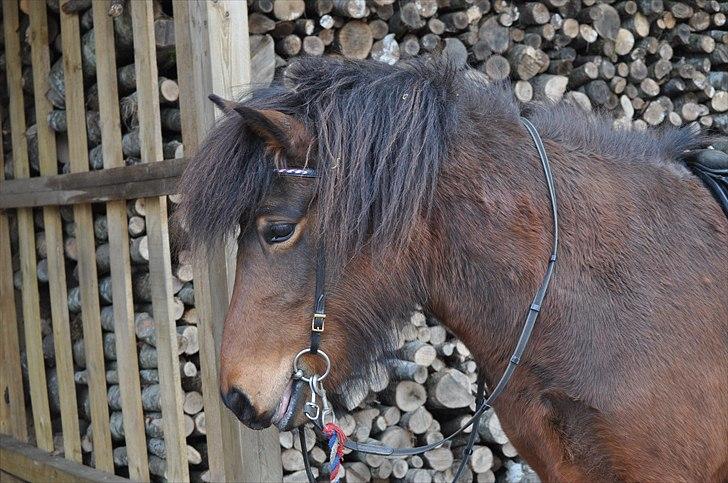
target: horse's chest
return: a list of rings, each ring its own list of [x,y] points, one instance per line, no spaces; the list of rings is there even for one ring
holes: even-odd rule
[[[604,431],[607,426],[598,411],[579,400],[571,397],[559,391],[546,391],[525,397],[521,394],[519,400],[505,401],[498,412],[504,429],[517,450],[545,481],[619,481],[620,479],[613,469]]]

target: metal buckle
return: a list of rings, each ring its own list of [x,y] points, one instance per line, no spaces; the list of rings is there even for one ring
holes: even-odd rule
[[[325,320],[326,315],[322,313],[314,313],[312,320],[311,330],[315,332],[324,332]]]
[[[331,362],[329,356],[325,352],[320,349],[313,353],[309,347],[300,351],[295,357],[293,363],[293,368],[294,378],[297,374],[300,375],[300,379],[310,384],[312,378],[316,377],[317,381],[321,381],[326,378],[330,371],[331,366]],[[326,368],[323,374],[319,376],[313,375],[315,376],[306,377],[303,372],[298,366],[300,358],[304,355],[309,353],[319,356],[323,358],[326,364]]]

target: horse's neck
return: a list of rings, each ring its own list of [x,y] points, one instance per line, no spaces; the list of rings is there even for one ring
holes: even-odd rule
[[[550,212],[545,186],[524,184],[523,179],[502,179],[481,187],[476,180],[463,187],[464,192],[471,195],[445,201],[441,204],[436,238],[440,244],[430,293],[432,297],[432,310],[469,348],[489,384],[503,370],[518,338],[527,309],[543,275],[551,246]],[[523,176],[515,170],[502,172],[501,176]],[[535,160],[534,171],[539,167]]]

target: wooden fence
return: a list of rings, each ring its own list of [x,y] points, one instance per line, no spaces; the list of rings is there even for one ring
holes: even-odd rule
[[[48,99],[50,60],[46,1],[3,0],[2,13],[14,179],[0,183],[0,341],[3,350],[0,365],[0,469],[3,477],[36,480],[54,479],[111,480],[115,469],[109,411],[91,203],[105,203],[107,221],[117,367],[129,479],[150,480],[150,461],[145,434],[134,318],[126,200],[144,197],[149,266],[166,460],[165,479],[172,481],[190,480],[182,416],[183,397],[177,353],[177,329],[172,315],[171,260],[166,203],[187,160],[163,161],[152,1],[130,1],[139,122],[140,166],[126,166],[123,160],[113,18],[108,15],[109,0],[94,0],[92,8],[103,162],[103,170],[89,172],[81,35],[78,14],[60,11],[60,29],[71,174],[58,174],[56,135],[45,122],[37,122],[40,177],[31,177],[26,126],[19,6],[28,14],[35,118],[44,121],[54,108]],[[234,88],[249,83],[249,57],[246,2],[212,1],[173,1],[182,137],[186,156],[194,152],[216,115],[206,96],[212,92],[231,98]],[[253,432],[242,427],[221,405],[217,384],[217,364],[222,322],[228,303],[232,253],[214,253],[194,262],[195,305],[199,313],[199,359],[206,418],[209,480],[281,480],[280,451],[276,432]],[[59,205],[72,205],[78,251],[77,264],[92,432],[94,469],[83,466],[77,396],[75,388],[63,231]],[[53,455],[54,441],[42,341],[33,208],[42,207],[48,270],[48,281],[62,432],[62,458]],[[22,285],[19,308],[14,297],[13,257],[19,258]],[[20,351],[26,352],[31,412],[26,409]],[[16,210],[19,253],[11,253],[10,213]],[[0,171],[5,171],[0,149]]]

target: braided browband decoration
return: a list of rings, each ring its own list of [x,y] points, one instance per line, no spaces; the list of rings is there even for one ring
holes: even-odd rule
[[[307,178],[315,178],[317,177],[315,169],[307,168],[279,168],[274,170],[275,173],[280,175],[287,176]]]

